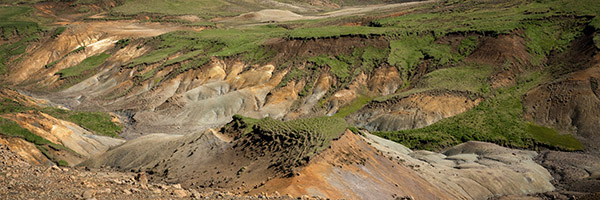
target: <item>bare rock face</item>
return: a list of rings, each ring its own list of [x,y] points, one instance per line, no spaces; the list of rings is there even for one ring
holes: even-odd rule
[[[526,118],[534,121],[539,124],[552,127],[564,134],[573,133],[584,145],[588,151],[596,152],[600,152],[597,145],[600,141],[600,135],[597,134],[600,127],[600,91],[599,83],[600,79],[600,65],[567,75],[564,79],[557,80],[553,82],[541,85],[527,93],[523,99],[524,109],[526,114]]]
[[[387,131],[411,129],[421,128],[434,123],[442,119],[456,115],[466,111],[478,105],[483,100],[479,98],[472,99],[468,93],[464,92],[442,91],[430,91],[430,92],[416,93],[402,98],[398,97],[382,102],[372,102],[354,114],[346,118],[353,124],[367,129],[373,131]]]
[[[412,199],[452,199],[452,197],[434,183],[422,178],[419,173],[407,166],[387,158],[370,145],[359,136],[347,131],[341,138],[333,142],[330,148],[323,152],[315,158],[305,167],[301,169],[292,177],[284,177],[275,179],[266,183],[266,185],[253,193],[265,191],[277,191],[298,196],[302,195],[326,197],[332,199],[393,199],[403,197],[412,197]]]
[[[367,135],[367,141],[371,142],[373,146],[403,165],[411,167],[423,178],[439,187],[450,195],[457,199],[485,199],[509,195],[522,195],[540,193],[555,190],[551,183],[552,177],[548,171],[533,160],[538,154],[532,151],[515,150],[506,148],[493,144],[481,142],[467,142],[451,148],[442,153],[437,153],[426,151],[411,151],[399,144],[371,135]]]
[[[43,165],[50,165],[53,163],[33,144],[28,142],[23,139],[16,137],[0,137],[0,146],[3,146],[9,149],[13,152],[21,157],[25,161],[32,164]]]
[[[122,144],[126,140],[103,136],[95,135],[74,123],[58,119],[41,112],[30,111],[32,112],[23,113],[9,114],[6,117],[15,121],[21,126],[27,129],[31,132],[48,140],[56,144],[59,144],[69,148],[80,154],[86,158],[92,157],[105,152],[108,148]],[[77,164],[78,162],[73,163]]]
[[[570,152],[548,151],[543,151],[536,159],[540,164],[550,171],[554,179],[552,182],[556,185],[557,191],[565,194],[574,193],[574,194],[581,193],[597,193],[600,189],[600,157],[580,152]]]

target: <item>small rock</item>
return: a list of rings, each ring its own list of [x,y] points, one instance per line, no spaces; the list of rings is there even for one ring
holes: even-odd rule
[[[112,192],[113,191],[109,188],[107,188],[99,191],[100,193],[104,193],[108,194]]]
[[[182,188],[180,184],[175,184],[171,186],[174,188],[177,189],[182,189]]]
[[[83,192],[82,196],[84,199],[88,199],[92,198],[95,194],[95,191],[93,190],[85,190],[87,191]]]
[[[140,172],[142,173],[138,173],[136,176],[136,180],[140,182],[140,184],[144,185],[148,183],[148,179],[146,173],[144,172]]]
[[[132,194],[129,190],[125,189],[123,189],[123,193],[126,195],[128,195]]]
[[[195,198],[202,198],[202,195],[195,189],[191,189],[189,190],[190,192],[192,197]]]
[[[158,188],[154,188],[153,190],[152,188],[152,192],[156,194],[158,194],[162,193],[162,190]]]
[[[70,170],[67,168],[62,168],[60,169],[64,172],[68,172]]]
[[[54,165],[51,167],[51,169],[56,170],[61,170],[58,166]]]
[[[161,189],[168,189],[169,187],[163,184],[157,184],[157,187]]]
[[[171,194],[179,198],[180,198],[184,197],[189,196],[188,192],[182,189],[175,189]]]

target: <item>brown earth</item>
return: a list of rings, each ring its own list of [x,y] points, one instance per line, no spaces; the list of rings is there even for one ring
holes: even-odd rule
[[[381,102],[374,102],[370,103],[357,112],[345,118],[353,125],[363,127],[372,131],[390,131],[422,128],[434,123],[444,118],[451,117],[466,111],[478,105],[483,100],[480,98],[471,99],[473,95],[467,92],[449,91],[429,91],[412,94],[405,97],[397,97]]]
[[[479,44],[472,54],[466,57],[465,61],[488,65],[495,67],[495,71],[491,78],[492,87],[495,88],[512,85],[515,83],[516,79],[515,75],[522,71],[524,69],[522,68],[530,65],[529,61],[531,57],[527,50],[526,41],[522,36],[521,38],[522,33],[516,31],[507,35],[500,35],[496,37],[483,37],[479,38]]]
[[[523,98],[523,103],[525,114],[525,118],[534,121],[539,124],[552,127],[563,134],[573,134],[584,144],[586,151],[591,152],[595,155],[600,154],[600,150],[598,146],[600,142],[600,136],[596,133],[600,127],[599,123],[600,119],[600,87],[598,87],[598,80],[600,80],[600,54],[594,46],[589,47],[591,38],[587,37],[588,42],[585,42],[586,36],[582,37],[584,38],[574,42],[575,47],[567,55],[579,54],[583,56],[576,64],[565,66],[557,72],[567,74],[561,75],[547,83],[541,85],[528,92]]]
[[[123,135],[127,139],[150,133],[171,133],[180,134],[200,131],[209,128],[216,128],[230,121],[233,114],[239,114],[259,118],[270,116],[276,118],[292,119],[338,112],[339,108],[351,102],[359,93],[372,95],[392,93],[399,87],[401,80],[393,75],[398,73],[396,68],[388,66],[376,67],[372,75],[366,74],[349,85],[356,85],[349,91],[339,87],[340,83],[331,76],[327,69],[323,69],[319,77],[314,77],[312,85],[317,85],[310,92],[308,97],[300,98],[297,94],[310,80],[290,80],[286,90],[276,87],[288,70],[277,69],[277,65],[250,66],[237,62],[214,59],[210,64],[175,75],[171,72],[178,68],[177,64],[161,68],[161,63],[124,68],[120,65],[146,53],[151,49],[145,47],[135,48],[141,44],[128,45],[124,48],[116,48],[114,44],[118,39],[129,37],[146,37],[185,28],[165,24],[121,22],[92,22],[84,24],[75,23],[56,39],[48,39],[28,50],[34,57],[13,68],[17,71],[5,79],[12,84],[20,84],[25,89],[38,91],[38,95],[74,109],[94,111],[100,110],[117,112],[125,116],[130,125]],[[298,56],[310,57],[319,54],[352,54],[352,48],[371,46],[384,48],[390,44],[382,37],[363,38],[359,37],[344,37],[336,39],[298,40],[288,40],[268,43],[266,46],[279,52],[274,60],[274,64]],[[90,56],[107,50],[111,55],[100,68],[97,74],[67,89],[49,94],[45,87],[52,91],[59,90],[70,82],[56,74],[59,70],[73,66]],[[134,75],[157,69],[155,76],[139,82]],[[355,93],[352,97],[337,98],[342,94],[333,94],[340,91]],[[321,98],[328,98],[323,104],[325,108],[314,109]],[[80,46],[86,46],[85,50],[77,53],[68,53]],[[45,66],[55,60],[59,61],[51,67]],[[360,86],[366,82],[368,86],[366,91]],[[177,54],[168,59],[177,58]]]
[[[549,199],[571,199],[574,197],[583,199],[587,195],[600,192],[600,157],[580,152],[543,151],[536,159],[536,161],[549,170],[553,177],[552,183],[558,189],[555,191],[546,193],[539,196]]]
[[[125,140],[96,135],[74,123],[56,118],[40,111],[29,110],[17,113],[11,113],[0,115],[0,117],[12,120],[32,133],[41,137],[55,144],[62,145],[70,150],[52,148],[46,147],[51,155],[55,158],[53,161],[62,160],[66,161],[73,166],[91,157],[105,152],[111,147],[121,144]],[[23,106],[40,109],[46,107],[50,107],[55,105],[46,100],[33,98],[9,89],[0,88],[0,98],[7,100],[14,101]],[[20,152],[31,152],[30,156],[21,155],[26,159],[33,163],[41,162],[46,163],[47,159],[41,159],[39,155],[39,151],[33,144],[14,138],[7,138],[6,145],[15,145],[11,147],[24,149]]]
[[[379,152],[360,137],[348,131],[339,139],[331,143],[331,147],[311,160],[306,167],[298,171],[295,176],[278,178],[268,182],[262,187],[251,193],[274,191],[291,194],[297,196],[304,194],[321,196],[336,199],[392,199],[406,197],[413,199],[448,199],[453,198],[432,183],[428,182],[408,167],[395,162]]]
[[[62,167],[31,164],[29,159],[23,157],[20,150],[2,143],[3,139],[0,139],[0,196],[4,199],[125,199],[205,199],[280,199],[295,199],[291,196],[283,196],[277,193],[246,196],[235,195],[231,193],[214,191],[202,193],[193,189],[184,189],[178,184],[167,184],[163,182],[148,182],[147,175],[142,173],[121,172],[105,168],[95,169]]]

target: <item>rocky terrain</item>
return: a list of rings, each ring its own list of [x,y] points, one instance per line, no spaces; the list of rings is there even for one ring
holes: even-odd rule
[[[600,194],[600,153],[598,143],[600,44],[600,8],[594,0],[527,1],[523,0],[427,1],[367,1],[207,0],[170,2],[163,0],[16,1],[0,0],[0,199],[398,199],[597,199]]]

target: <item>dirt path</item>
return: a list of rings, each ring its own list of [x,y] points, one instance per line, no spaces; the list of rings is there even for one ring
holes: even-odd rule
[[[133,20],[127,20],[123,21],[99,21],[95,22],[85,21],[76,22],[71,24],[72,26],[81,25],[85,25],[87,29],[96,32],[104,32],[112,35],[124,37],[151,37],[174,31],[188,30],[189,31],[200,31],[206,29],[205,27],[189,27],[167,23],[144,22],[144,23]]]
[[[249,21],[262,22],[279,22],[303,20],[311,20],[322,19],[345,16],[356,15],[360,15],[372,12],[388,10],[419,5],[431,3],[439,1],[440,0],[430,0],[426,1],[408,2],[404,3],[371,5],[365,6],[346,7],[339,10],[313,15],[301,15],[288,10],[272,9],[267,9],[259,11],[242,14],[238,16],[220,20],[220,22],[245,22]]]
[[[355,7],[349,7],[338,10],[325,13],[315,16],[313,16],[317,19],[336,17],[368,13],[369,12],[387,10],[405,7],[414,6],[425,4],[432,3],[439,1],[440,0],[428,0],[426,1],[419,1],[402,3],[390,4],[378,5],[374,5]]]

